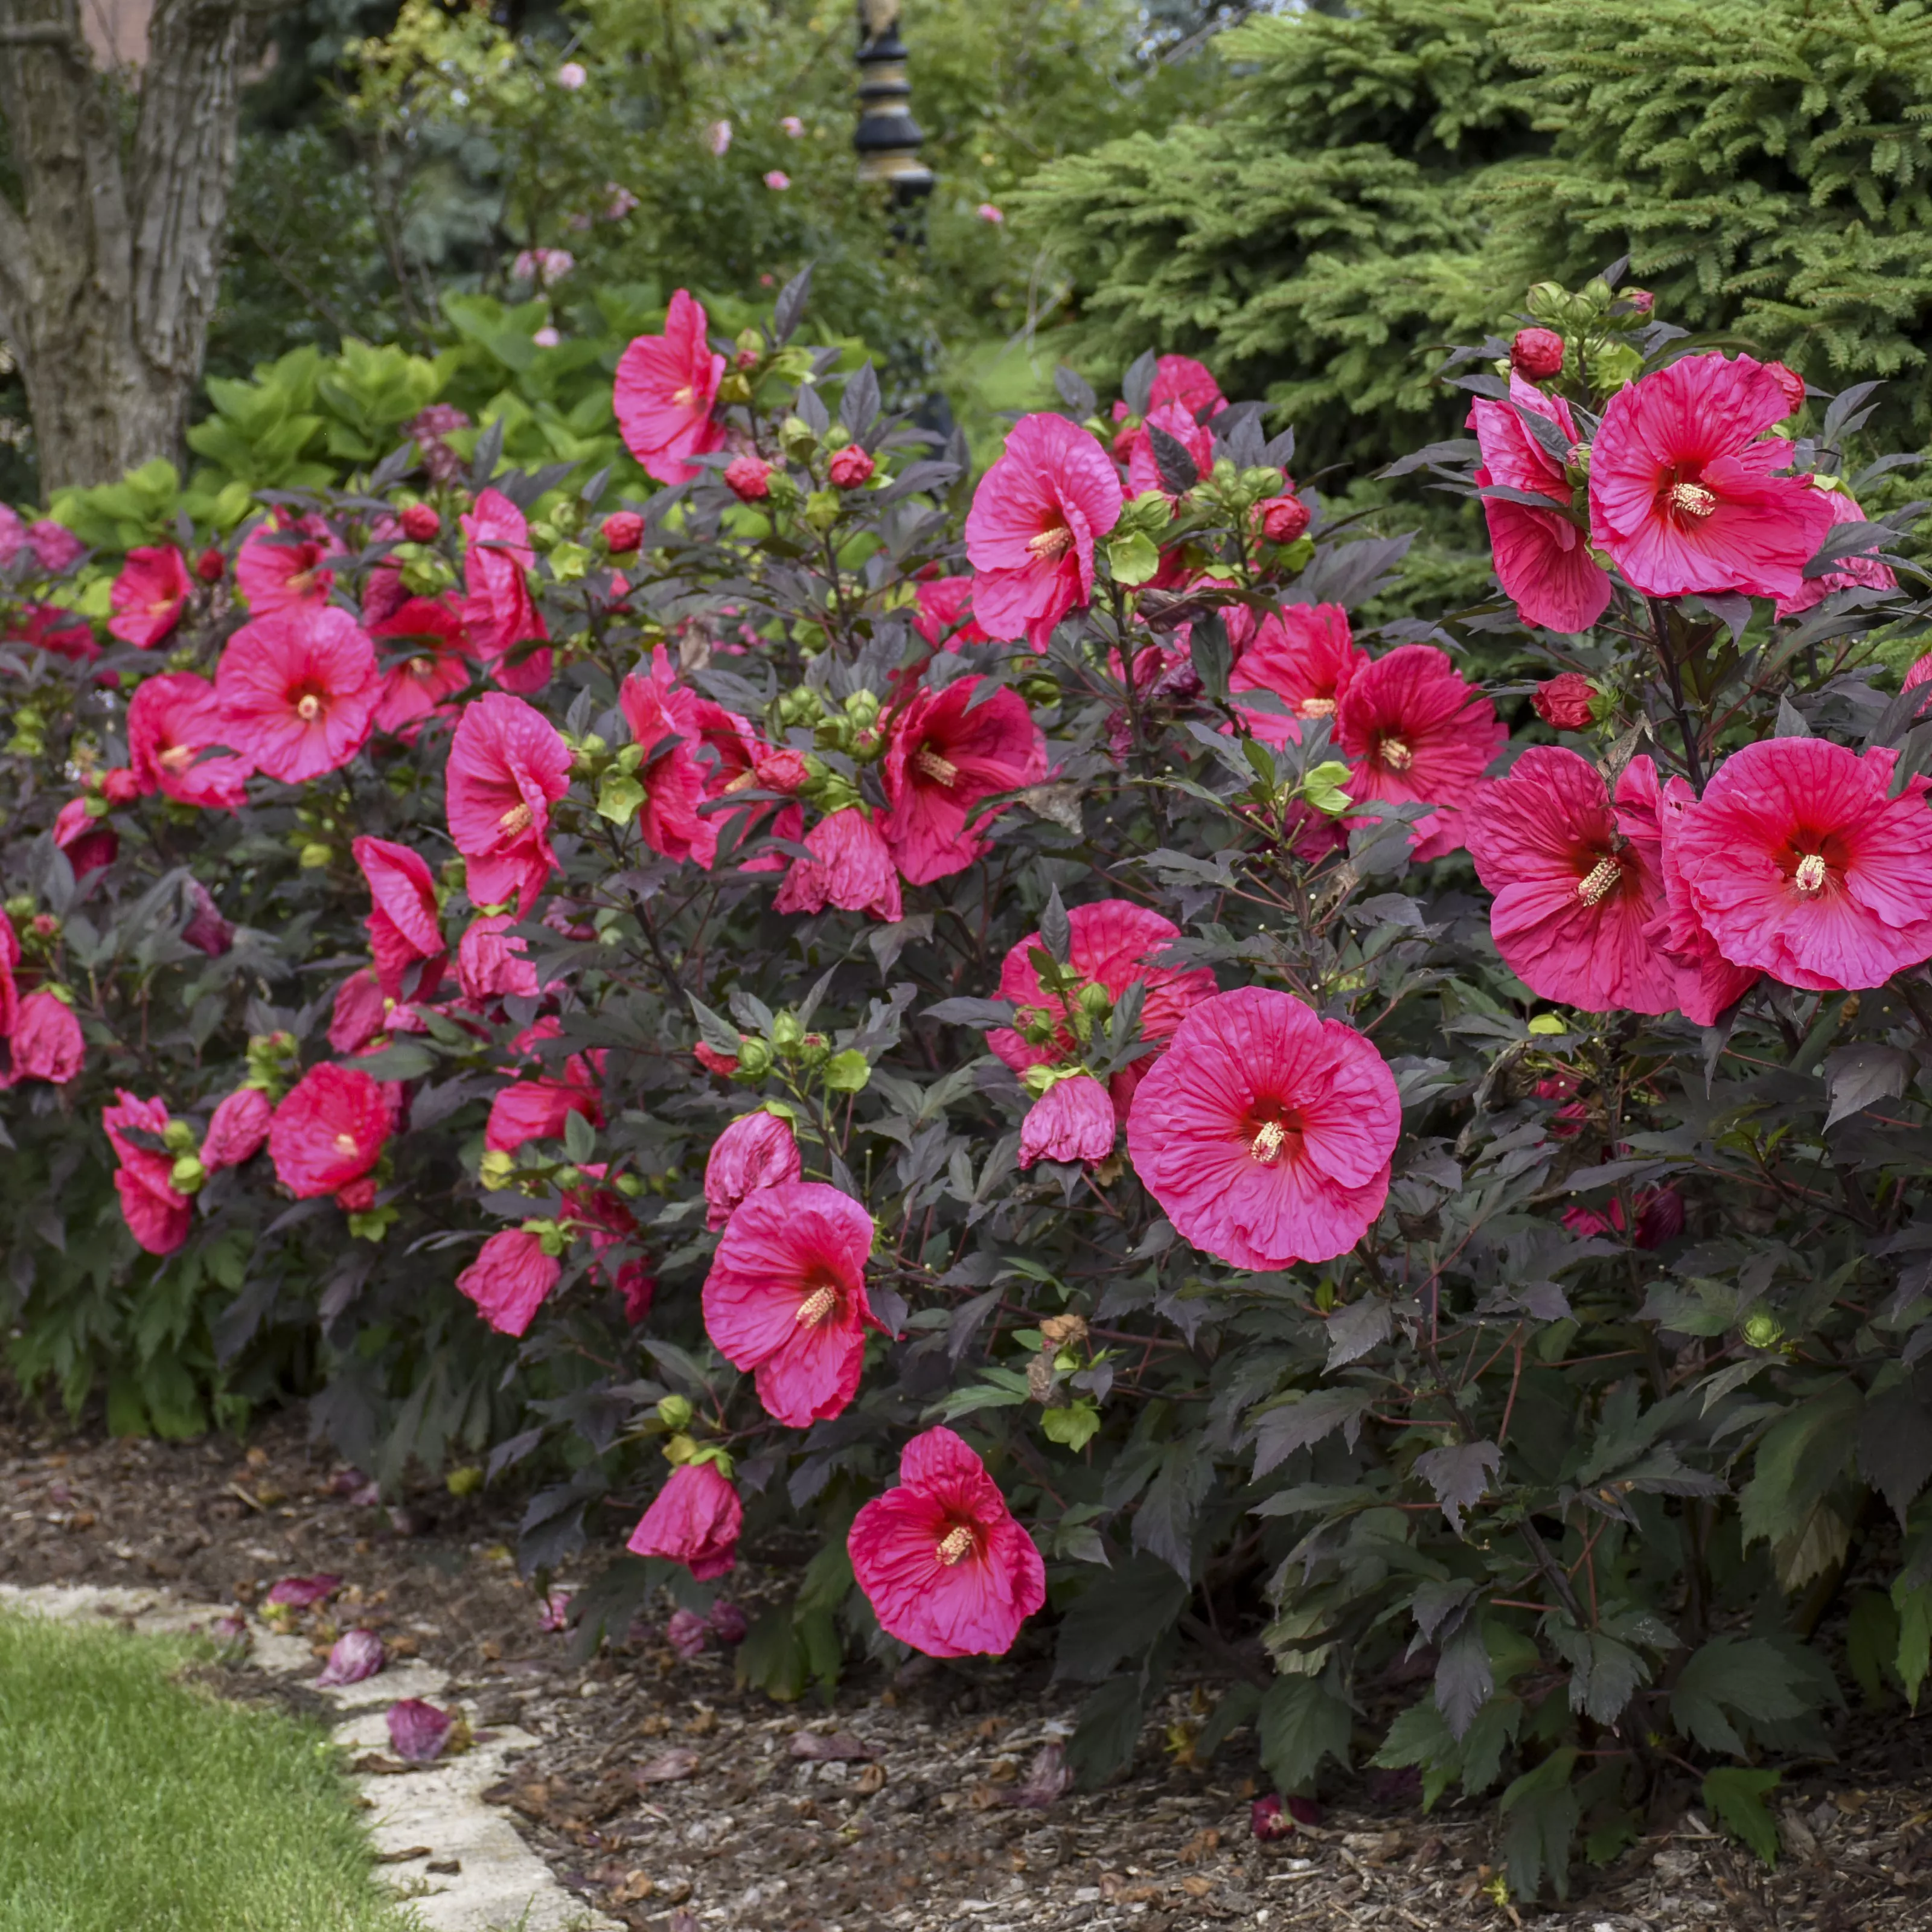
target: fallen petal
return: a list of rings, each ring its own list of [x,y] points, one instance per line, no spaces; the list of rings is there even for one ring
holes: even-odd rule
[[[743,1641],[748,1630],[748,1622],[744,1613],[736,1604],[722,1599],[712,1606],[709,1620],[710,1630],[722,1644],[733,1647]]]
[[[326,1600],[339,1591],[344,1580],[338,1574],[322,1574],[309,1576],[291,1576],[280,1580],[267,1592],[266,1604],[304,1610]]]
[[[346,1633],[334,1645],[317,1682],[319,1687],[343,1686],[359,1682],[380,1672],[386,1662],[386,1652],[380,1638],[367,1629],[355,1629]]]
[[[392,1748],[398,1756],[411,1763],[427,1764],[434,1762],[443,1750],[457,1724],[457,1717],[419,1699],[406,1699],[394,1702],[387,1714],[387,1724]]]
[[[706,1620],[687,1609],[680,1608],[673,1613],[664,1632],[667,1641],[680,1657],[688,1661],[700,1655],[706,1646],[708,1633]]]
[[[1065,1762],[1064,1748],[1058,1741],[1048,1743],[1035,1755],[1025,1780],[1000,1797],[998,1802],[1006,1807],[1043,1810],[1051,1806],[1063,1795],[1072,1782],[1072,1772]]]

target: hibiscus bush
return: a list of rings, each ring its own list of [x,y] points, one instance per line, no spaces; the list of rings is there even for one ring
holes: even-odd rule
[[[1932,1224],[1922,1210],[1932,894],[1916,505],[1882,508],[1901,461],[1859,449],[1868,392],[1826,396],[1778,364],[1697,345],[1610,278],[1529,292],[1522,327],[1449,359],[1474,436],[1419,452],[1397,475],[1480,502],[1502,594],[1366,627],[1350,611],[1396,608],[1405,537],[1295,487],[1293,441],[1183,357],[1143,358],[1108,405],[1063,370],[1061,410],[1022,418],[983,477],[880,410],[876,374],[797,340],[802,279],[761,328],[724,341],[686,294],[618,361],[612,407],[644,484],[507,462],[494,431],[446,464],[415,440],[325,485],[266,492],[233,536],[93,556],[54,523],[10,533],[1,982],[14,1370],[76,1402],[102,1382],[116,1426],[182,1430],[297,1393],[337,1448],[392,1493],[413,1467],[524,1488],[521,1560],[538,1578],[587,1547],[609,1559],[572,1608],[588,1643],[668,1588],[698,1641],[746,1540],[800,1564],[795,1594],[743,1635],[741,1674],[781,1698],[833,1683],[850,1660],[1037,1650],[1088,1694],[1067,1756],[1089,1782],[1125,1766],[1152,1718],[1196,1765],[1245,1730],[1281,1793],[1304,1796],[1371,1768],[1427,1803],[1494,1800],[1510,1886],[1527,1898],[1694,1798],[1768,1858],[1780,1756],[1823,1754],[1847,1696],[1917,1698],[1932,1655]],[[1210,1710],[1169,1706],[1173,1673],[1204,1660],[1225,1687]],[[112,566],[104,622],[60,601],[60,583]]]

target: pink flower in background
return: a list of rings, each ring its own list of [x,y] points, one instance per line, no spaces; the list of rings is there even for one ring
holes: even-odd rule
[[[1213,463],[1213,434],[1197,424],[1193,414],[1178,400],[1151,408],[1144,424],[1129,443],[1127,455],[1130,489],[1136,496],[1149,493],[1169,494],[1168,484],[1160,474],[1148,430],[1157,428],[1185,447],[1201,476],[1210,472]]]
[[[233,811],[247,802],[246,782],[254,768],[248,758],[230,754],[202,756],[208,747],[232,742],[225,733],[216,688],[193,673],[170,673],[144,681],[130,703],[128,719],[130,770],[141,794],[158,791],[181,803]]]
[[[1834,520],[1831,499],[1802,476],[1779,476],[1792,461],[1791,444],[1762,433],[1792,412],[1787,386],[1772,369],[1749,357],[1688,356],[1637,381],[1611,398],[1592,447],[1590,476],[1592,538],[1640,592],[1667,598],[1700,591],[1795,598],[1806,586],[1801,572]]]
[[[518,279],[534,282],[539,287],[547,287],[567,277],[574,268],[574,257],[567,250],[550,248],[536,248],[522,250],[515,259],[512,272]]]
[[[1895,574],[1875,556],[1852,556],[1816,578],[1804,578],[1796,593],[1777,598],[1774,614],[1780,618],[1796,615],[1815,606],[1832,592],[1856,586],[1884,590],[1898,588]],[[1869,521],[1862,508],[1847,492],[1826,492],[1826,501],[1832,514],[1832,527]]]
[[[710,700],[700,698],[694,712],[704,745],[716,758],[706,782],[706,798],[712,800],[753,789],[796,793],[808,776],[801,757],[788,749],[776,749],[766,744],[748,722]],[[742,849],[770,814],[777,812],[770,830],[775,837],[796,842],[802,832],[803,808],[796,802],[778,807],[758,802],[730,812],[710,814],[706,820],[715,842],[726,850]],[[769,851],[742,862],[739,869],[748,872],[782,872],[788,862],[779,852]]]
[[[332,605],[302,604],[282,608],[251,621],[230,638],[216,670],[215,689],[224,738],[263,772],[290,784],[338,769],[353,758],[369,736],[382,688],[371,640],[346,611]]]
[[[205,1168],[212,1172],[241,1165],[254,1156],[267,1143],[274,1110],[266,1094],[256,1088],[245,1086],[226,1096],[214,1108],[199,1154]]]
[[[257,618],[298,606],[326,603],[334,578],[326,562],[340,558],[340,548],[326,522],[317,515],[298,517],[279,508],[252,528],[242,543],[236,564],[236,582],[252,615]]]
[[[772,903],[777,912],[816,914],[830,904],[848,910],[865,910],[882,920],[896,922],[904,916],[899,881],[890,850],[865,806],[855,806],[834,812],[815,824],[803,842],[812,859],[794,858]]]
[[[539,348],[549,349],[560,346],[562,339],[557,328],[546,323],[533,332],[532,340],[533,345]]]
[[[172,1186],[172,1155],[140,1145],[126,1138],[125,1129],[137,1129],[159,1137],[170,1124],[166,1107],[160,1100],[146,1100],[117,1088],[116,1102],[103,1110],[103,1126],[119,1161],[114,1178],[124,1220],[138,1244],[148,1252],[166,1256],[185,1244],[192,1228],[193,1202]]]
[[[966,645],[991,641],[972,614],[973,578],[969,575],[922,580],[914,586],[917,610],[912,622],[915,632],[930,646],[955,652]]]
[[[676,861],[692,861],[708,868],[716,857],[718,828],[714,819],[700,815],[699,809],[707,797],[706,771],[698,754],[703,740],[698,693],[679,682],[672,652],[662,647],[652,653],[642,674],[626,677],[619,694],[620,706],[634,743],[645,752],[645,760],[634,776],[646,792],[636,820],[640,836],[651,848]]]
[[[1508,735],[1486,695],[1458,674],[1445,654],[1432,646],[1410,644],[1359,668],[1340,697],[1334,739],[1354,769],[1348,788],[1354,802],[1420,802],[1441,808],[1411,826],[1412,854],[1420,862],[1455,851],[1462,843],[1460,812]]]
[[[479,907],[520,902],[522,911],[529,912],[558,862],[548,840],[549,808],[568,790],[572,754],[561,736],[543,715],[518,698],[492,692],[465,706],[452,740],[446,771],[446,813],[452,841],[466,860],[468,896]]]
[[[1632,1245],[1640,1250],[1654,1250],[1683,1232],[1686,1210],[1682,1195],[1672,1187],[1641,1190],[1632,1198],[1637,1222]],[[1612,1197],[1601,1212],[1580,1205],[1565,1210],[1561,1216],[1564,1228],[1580,1238],[1624,1232],[1626,1217],[1622,1201]]]
[[[728,119],[722,119],[710,123],[707,132],[707,143],[712,156],[722,158],[729,150],[734,138],[732,124]]]
[[[1340,1022],[1323,1022],[1294,996],[1251,986],[1204,1000],[1180,1023],[1164,1055],[1138,1086],[1127,1121],[1128,1148],[1136,1172],[1183,1237],[1208,1254],[1240,1269],[1268,1270],[1332,1258],[1351,1250],[1378,1216],[1388,1192],[1390,1158],[1400,1130],[1400,1109],[1394,1079],[1373,1045]]]
[[[101,654],[88,622],[71,610],[57,605],[34,602],[4,620],[6,641],[26,643],[78,663],[91,663]]]
[[[736,1490],[712,1462],[687,1463],[675,1468],[631,1534],[626,1546],[633,1554],[662,1558],[686,1565],[697,1581],[710,1581],[734,1569],[744,1514]]]
[[[1190,1010],[1217,990],[1211,968],[1153,964],[1153,959],[1180,936],[1179,928],[1161,915],[1127,900],[1112,899],[1074,907],[1069,910],[1069,966],[1085,986],[1098,987],[1116,1004],[1129,986],[1138,982],[1144,988],[1139,1029],[1143,1040],[1165,1043]],[[1002,964],[998,994],[1016,1007],[1016,1028],[995,1028],[987,1035],[988,1048],[1017,1073],[1035,1065],[1052,1064],[1076,1055],[1080,1043],[1060,998],[1043,991],[1033,955],[1046,949],[1038,932],[1028,934],[1009,951]],[[1110,1082],[1119,1118],[1154,1059],[1147,1055],[1131,1064]],[[1049,1027],[1053,1030],[1045,1040],[1034,1041],[1025,1035]]]
[[[379,1160],[392,1129],[392,1109],[376,1081],[361,1070],[326,1064],[310,1069],[275,1109],[270,1130],[269,1150],[278,1179],[299,1199],[333,1194],[370,1172]]]
[[[1198,361],[1183,355],[1168,354],[1158,358],[1149,393],[1148,406],[1150,413],[1168,404],[1178,404],[1196,421],[1210,420],[1227,407],[1226,400],[1212,374]]]
[[[493,1100],[486,1128],[485,1145],[494,1151],[514,1151],[530,1140],[561,1138],[572,1114],[580,1114],[595,1128],[602,1128],[605,1119],[598,1070],[592,1056],[575,1054],[566,1059],[562,1078],[548,1076],[518,1081],[499,1090]]]
[[[1003,211],[994,204],[989,202],[981,202],[976,209],[976,218],[987,224],[994,225],[1003,224],[1005,218]]]
[[[66,854],[76,880],[112,863],[118,854],[119,840],[116,831],[88,810],[91,800],[84,796],[70,800],[57,814],[51,833],[55,845]]]
[[[704,1189],[707,1205],[707,1226],[713,1232],[722,1229],[744,1200],[759,1190],[797,1180],[802,1172],[801,1158],[794,1131],[788,1121],[763,1108],[739,1118],[728,1126],[712,1147],[705,1168]]]
[[[763,177],[764,185],[770,190],[775,191],[783,191],[789,189],[791,184],[790,178],[781,170],[774,170],[767,172]]]
[[[1512,375],[1509,401],[1478,399],[1467,421],[1476,432],[1483,458],[1474,478],[1482,488],[1496,484],[1547,499],[1556,507],[1546,510],[1505,499],[1483,499],[1498,580],[1526,622],[1570,634],[1586,630],[1599,618],[1611,598],[1611,580],[1590,555],[1590,539],[1569,513],[1574,492],[1563,463],[1529,430],[1524,417],[1531,414],[1552,423],[1568,447],[1580,440],[1568,404],[1561,396],[1546,396],[1518,375]]]
[[[1648,938],[1648,928],[1664,909],[1654,766],[1648,758],[1631,759],[1618,780],[1615,807],[1596,766],[1571,750],[1548,746],[1526,750],[1505,776],[1484,783],[1463,816],[1466,838],[1480,881],[1494,896],[1490,912],[1492,935],[1504,963],[1538,996],[1592,1012],[1669,1012],[1678,1006],[1676,971]]]
[[[659,482],[675,484],[698,472],[688,458],[716,450],[724,443],[724,425],[712,420],[712,410],[724,370],[725,357],[708,347],[706,312],[685,290],[677,290],[668,306],[664,335],[637,337],[626,349],[618,364],[613,400],[619,428],[626,447],[650,475]]]
[[[884,1330],[871,1310],[863,1276],[874,1237],[873,1218],[860,1204],[834,1187],[819,1183],[792,1182],[758,1190],[740,1204],[724,1232],[703,1289],[704,1322],[714,1346],[740,1370],[755,1371],[757,1393],[768,1414],[785,1426],[800,1428],[844,1410],[858,1388],[867,1330]]]
[[[466,929],[458,945],[458,976],[464,1000],[478,1007],[508,996],[534,998],[539,990],[535,970],[525,957],[526,941],[506,930],[517,922],[515,914],[478,916]]]
[[[537,1310],[562,1276],[562,1261],[545,1255],[540,1236],[518,1229],[501,1232],[486,1240],[476,1261],[458,1277],[456,1287],[472,1301],[492,1329],[516,1338],[524,1335]]]
[[[192,910],[180,931],[183,941],[212,958],[221,958],[233,949],[234,929],[205,886],[197,880],[188,883],[188,897]]]
[[[374,966],[352,973],[336,989],[327,1036],[332,1052],[346,1056],[358,1053],[388,1028],[393,1002],[385,997]]]
[[[431,962],[408,991],[410,998],[434,998],[448,951],[442,935],[434,878],[426,862],[412,850],[388,841],[365,836],[352,841],[352,852],[369,886],[374,904],[365,920],[382,990],[390,999],[401,999],[412,969]]]
[[[640,205],[638,197],[626,187],[614,182],[605,184],[605,193],[608,198],[603,212],[603,218],[612,221],[622,219]]]
[[[855,1577],[885,1631],[926,1654],[944,1658],[1005,1654],[1022,1625],[1046,1601],[1044,1564],[1032,1538],[1013,1517],[980,1456],[954,1432],[940,1426],[912,1438],[902,1454],[899,1485],[864,1504],[853,1522],[848,1542]]]
[[[988,637],[1002,640],[1025,637],[1036,650],[1044,649],[1059,620],[1092,595],[1095,543],[1113,528],[1121,512],[1120,486],[1112,465],[1090,434],[1058,415],[1038,414],[1022,417],[1008,434],[1004,452],[980,478],[964,530],[968,554],[976,573],[973,592],[976,619]]]
[[[183,556],[175,545],[130,548],[110,590],[111,616],[107,627],[111,634],[140,649],[151,649],[173,632],[194,585]]]
[[[69,1006],[51,992],[34,991],[20,1000],[10,1036],[3,1042],[10,1057],[10,1066],[0,1076],[0,1087],[28,1079],[64,1085],[78,1076],[85,1063],[85,1040],[78,1019]]]
[[[470,644],[502,690],[521,694],[540,692],[549,682],[553,664],[550,650],[526,647],[548,640],[548,628],[532,600],[526,574],[535,562],[524,514],[498,490],[487,488],[460,520],[465,544],[465,595],[460,614]]]
[[[26,530],[26,539],[44,572],[56,577],[65,573],[85,555],[86,547],[70,532],[52,519],[42,518],[29,525]]]
[[[976,704],[982,679],[958,678],[938,693],[918,689],[894,721],[880,775],[890,808],[880,827],[898,872],[910,884],[925,884],[964,869],[988,849],[986,829],[998,812],[977,810],[987,799],[1042,782],[1047,770],[1044,736],[1018,692],[1006,687]]]
[[[1673,861],[1689,910],[1732,965],[1763,970],[1784,984],[1819,992],[1872,988],[1932,956],[1932,814],[1925,805],[1926,780],[1915,778],[1896,798],[1886,796],[1896,754],[1879,748],[1860,754],[1822,739],[1788,737],[1748,744],[1720,765],[1700,799],[1684,808],[1676,832]]]
[[[1043,1159],[1058,1162],[1098,1163],[1112,1153],[1118,1128],[1114,1106],[1107,1088],[1090,1075],[1082,1072],[1058,1081],[1032,1104],[1022,1120],[1018,1162],[1023,1169]]]
[[[789,115],[782,117],[778,124],[781,129],[788,137],[796,140],[802,137],[806,131],[805,124],[799,116]]]
[[[554,77],[556,84],[567,92],[574,92],[584,87],[588,78],[586,70],[581,64],[573,60],[563,62],[556,68]]]
[[[1268,612],[1236,658],[1229,680],[1232,692],[1265,689],[1282,700],[1289,716],[1263,711],[1233,701],[1254,735],[1275,746],[1300,740],[1299,721],[1336,716],[1343,694],[1356,672],[1370,662],[1368,653],[1354,641],[1346,612],[1340,604],[1288,605],[1279,614]]]
[[[388,615],[368,626],[372,642],[388,662],[374,718],[374,728],[412,740],[425,718],[452,710],[446,701],[467,688],[475,672],[476,658],[461,616],[445,599],[412,597]]]

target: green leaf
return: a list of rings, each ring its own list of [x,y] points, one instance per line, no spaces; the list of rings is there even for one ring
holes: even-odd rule
[[[566,1113],[563,1136],[566,1153],[571,1162],[580,1167],[594,1159],[596,1146],[596,1132],[586,1115],[574,1108]]]
[[[646,797],[645,788],[634,777],[616,770],[607,772],[600,785],[596,807],[598,814],[614,824],[622,825],[631,822]]]
[[[1869,1703],[1877,1705],[1883,1698],[1886,1670],[1893,1666],[1898,1653],[1901,1621],[1889,1598],[1879,1591],[1866,1591],[1854,1601],[1849,1616],[1846,1641],[1847,1664]]]
[[[1672,1719],[1682,1730],[1706,1750],[1742,1756],[1747,1745],[1725,1714],[1727,1708],[1748,1718],[1772,1723],[1802,1715],[1810,1707],[1791,1688],[1784,1658],[1772,1645],[1761,1640],[1719,1636],[1703,1645],[1688,1661],[1670,1694]]]
[[[1293,1676],[1278,1678],[1263,1696],[1258,1724],[1261,1760],[1278,1789],[1287,1792],[1308,1783],[1324,1758],[1332,1756],[1347,1768],[1354,1715],[1351,1706],[1326,1678]]]
[[[871,1066],[864,1053],[849,1049],[834,1055],[825,1065],[821,1077],[827,1090],[849,1094],[860,1092],[867,1085],[871,1076]]]
[[[1779,1848],[1779,1834],[1764,1798],[1780,1784],[1781,1774],[1776,1771],[1732,1766],[1714,1769],[1702,1781],[1703,1801],[1719,1822],[1769,1867],[1775,1866]]]
[[[1067,1747],[1067,1761],[1082,1788],[1093,1789],[1113,1777],[1130,1762],[1144,1720],[1144,1714],[1140,1678],[1136,1675],[1117,1678],[1102,1685],[1087,1699]]]
[[[1907,1588],[1902,1581],[1892,1587],[1892,1600],[1899,1619],[1899,1636],[1895,1665],[1910,1704],[1916,1712],[1918,1692],[1932,1660],[1932,1588]]]
[[[1089,1400],[1078,1400],[1066,1407],[1046,1410],[1041,1418],[1042,1432],[1048,1440],[1076,1453],[1083,1449],[1100,1429],[1101,1420],[1097,1406]]]
[[[1499,1805],[1505,1817],[1504,1847],[1512,1893],[1525,1901],[1535,1898],[1546,1873],[1560,1898],[1568,1898],[1568,1864],[1580,1808],[1570,1780],[1578,1752],[1568,1746],[1552,1752],[1541,1763],[1514,1780],[1504,1791]]]

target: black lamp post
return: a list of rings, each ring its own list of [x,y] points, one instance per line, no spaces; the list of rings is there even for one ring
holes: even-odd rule
[[[896,207],[908,210],[931,193],[935,177],[919,158],[923,135],[909,111],[910,88],[907,75],[908,56],[899,35],[900,0],[858,0],[859,122],[854,136],[861,179],[888,183]]]

